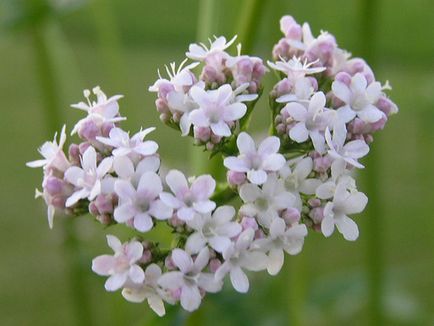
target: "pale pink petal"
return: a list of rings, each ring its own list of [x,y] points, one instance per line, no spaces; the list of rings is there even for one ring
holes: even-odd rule
[[[351,194],[347,197],[343,203],[342,203],[344,207],[343,208],[346,214],[354,214],[359,213],[363,211],[367,204],[368,200],[367,196],[363,193],[361,192],[358,192]]]
[[[196,213],[195,212],[193,208],[187,207],[181,207],[177,212],[177,214],[180,219],[185,221],[189,221],[193,219]]]
[[[249,281],[246,275],[242,270],[240,267],[234,267],[230,272],[230,279],[232,284],[234,288],[237,292],[244,293],[248,292],[249,286]]]
[[[272,155],[268,155],[262,163],[262,168],[267,171],[277,171],[279,170],[285,165],[286,161],[283,155],[279,154],[270,154]]]
[[[183,250],[177,248],[172,251],[172,259],[174,263],[179,269],[179,270],[185,274],[189,272],[190,272],[193,267],[193,261],[191,257]]]
[[[195,310],[200,306],[201,300],[201,296],[199,290],[197,286],[188,286],[184,285],[182,288],[181,297],[180,299],[181,305],[184,309],[190,312]]]
[[[110,275],[111,271],[115,265],[116,264],[115,259],[113,256],[107,255],[102,255],[97,257],[92,260],[92,271],[99,275],[106,276]]]
[[[116,253],[116,252],[120,252],[120,251],[122,248],[122,244],[121,242],[116,236],[112,235],[107,235],[106,237],[108,246]]]
[[[95,149],[91,146],[84,152],[82,159],[82,166],[83,170],[87,171],[88,170],[96,169],[97,156],[96,153]]]
[[[268,257],[268,263],[267,270],[270,275],[277,275],[281,269],[283,265],[284,261],[284,253],[282,249],[278,248],[274,248],[270,250]]]
[[[218,224],[223,224],[229,222],[235,215],[235,209],[231,206],[225,205],[227,206],[219,206],[215,211],[212,216],[213,220]]]
[[[357,159],[363,157],[368,154],[369,150],[369,146],[362,140],[356,140],[348,142],[344,147],[345,155],[345,156],[349,156]]]
[[[254,153],[256,152],[256,148],[255,143],[251,136],[247,133],[246,132],[242,132],[238,135],[237,142],[237,146],[241,155],[242,154]]]
[[[191,122],[194,126],[201,127],[209,127],[210,123],[208,118],[203,110],[200,109],[192,111],[189,115],[189,118]]]
[[[194,195],[196,199],[206,199],[210,197],[214,192],[216,185],[216,183],[214,179],[209,175],[202,175],[195,179],[191,186],[191,191],[193,195]]]
[[[134,199],[136,195],[136,191],[130,182],[125,180],[118,179],[115,183],[114,186],[114,190],[121,200],[126,199]]]
[[[145,141],[145,142],[140,144],[134,148],[135,152],[145,156],[154,154],[157,152],[158,148],[159,147],[157,143],[153,141]]]
[[[112,167],[113,163],[113,157],[108,157],[104,159],[103,159],[99,165],[97,169],[97,174],[99,178],[101,178],[109,172]]]
[[[324,217],[321,223],[321,230],[324,236],[327,237],[331,236],[334,230],[334,226],[335,224],[334,220],[333,215],[329,214],[325,216]]]
[[[223,121],[220,121],[216,123],[211,123],[210,127],[214,134],[218,136],[224,137],[228,137],[231,136],[231,131],[227,124]]]
[[[145,278],[145,275],[143,269],[137,265],[132,265],[134,266],[131,266],[128,272],[128,275],[129,277],[134,283],[139,284],[143,282]]]
[[[330,181],[328,181],[319,186],[318,187],[316,190],[316,196],[321,199],[327,199],[332,198],[335,192],[336,186],[334,182]]]
[[[80,168],[76,166],[72,166],[66,170],[64,176],[65,180],[72,184],[77,186],[77,181],[84,178],[84,171]]]
[[[208,213],[215,209],[216,205],[215,202],[208,200],[204,200],[206,201],[194,202],[193,204],[193,208],[198,212],[204,214],[204,213]]]
[[[246,105],[242,103],[232,103],[234,104],[227,105],[224,110],[223,115],[224,122],[225,121],[233,121],[238,120],[243,117],[246,113],[247,109]]]
[[[228,237],[220,236],[214,236],[208,239],[208,240],[211,247],[216,251],[221,253],[223,252],[230,246],[231,242],[229,238]]]
[[[347,123],[353,119],[354,119],[356,115],[355,111],[353,111],[349,105],[346,105],[337,109],[337,114],[340,120],[341,120],[345,123]]]
[[[187,252],[194,254],[198,253],[200,250],[204,248],[206,244],[206,240],[205,239],[200,233],[196,232],[195,232],[188,237],[185,247]]]
[[[256,185],[250,184],[246,184],[242,185],[239,192],[241,199],[245,202],[252,202],[256,200],[257,198],[261,196],[261,191]]]
[[[177,209],[183,206],[183,202],[171,194],[169,193],[164,192],[160,194],[160,198],[166,205],[175,209]]]
[[[177,289],[181,287],[183,283],[184,275],[182,272],[175,271],[173,272],[169,272],[162,275],[158,280],[158,284],[162,287],[166,289]]]
[[[173,216],[173,209],[165,204],[162,200],[155,200],[150,204],[149,213],[151,215],[156,218],[160,220],[165,220]]]
[[[305,142],[308,138],[309,137],[309,133],[304,123],[305,122],[300,122],[298,123],[290,129],[289,134],[290,138],[295,141],[299,143]]]
[[[265,171],[261,170],[249,170],[247,174],[247,178],[251,183],[255,184],[260,185],[266,182],[267,178],[267,174]]]
[[[156,173],[152,172],[145,172],[141,177],[138,186],[138,191],[146,191],[148,195],[148,198],[155,198],[159,196],[159,195],[163,190],[162,183],[160,178]]]
[[[174,194],[177,195],[184,192],[189,189],[187,181],[183,173],[177,170],[170,170],[166,177],[166,181],[169,187]]]
[[[113,164],[113,168],[117,175],[122,178],[127,178],[131,177],[134,173],[134,166],[130,159],[128,157],[124,156],[119,156],[114,159]]]
[[[340,216],[335,219],[336,226],[339,232],[343,235],[346,240],[350,241],[354,241],[357,239],[359,235],[359,231],[357,225],[353,220],[348,217],[344,215]]]
[[[117,290],[121,288],[125,283],[127,279],[127,273],[123,273],[119,274],[115,274],[109,277],[105,283],[105,289],[108,291],[112,292]]]
[[[208,247],[204,247],[199,253],[196,258],[194,262],[194,270],[197,272],[199,272],[203,270],[206,266],[208,264],[210,255]]]
[[[286,110],[288,114],[289,114],[297,121],[305,121],[307,117],[307,109],[302,105],[298,103],[292,102],[286,105],[284,109]]]
[[[133,224],[136,229],[141,232],[146,232],[152,229],[153,225],[153,222],[151,217],[146,213],[139,213],[134,216],[134,220]]]
[[[224,283],[215,279],[214,274],[208,273],[202,273],[199,275],[198,282],[198,286],[205,290],[206,292],[215,293],[220,291],[222,287],[223,284]]]
[[[357,114],[362,120],[368,123],[372,123],[376,122],[382,118],[384,117],[384,113],[374,106],[370,105],[362,110],[363,111],[358,111]]]
[[[339,81],[334,81],[332,85],[332,88],[334,95],[345,103],[347,104],[350,103],[351,97],[351,92],[347,85]]]
[[[125,246],[125,253],[129,260],[129,264],[133,264],[136,262],[142,257],[143,253],[143,246],[140,242],[136,241],[132,241]]]
[[[229,169],[238,172],[246,172],[250,169],[249,168],[244,160],[231,156],[233,157],[228,157],[224,159],[224,166]]]

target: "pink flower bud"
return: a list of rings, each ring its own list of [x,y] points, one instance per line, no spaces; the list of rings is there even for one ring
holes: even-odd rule
[[[86,140],[95,140],[96,137],[101,135],[100,129],[93,120],[89,119],[84,122],[81,126],[78,132],[79,137]]]
[[[176,269],[176,265],[175,265],[171,256],[172,255],[170,255],[165,258],[165,266],[168,270],[172,270]]]
[[[215,273],[217,270],[221,265],[222,264],[220,260],[216,258],[212,259],[211,259],[209,263],[209,268],[211,273]]]
[[[227,182],[232,186],[238,186],[244,183],[246,179],[246,174],[241,172],[232,171],[228,171],[227,174]]]
[[[312,207],[319,207],[321,204],[321,200],[317,198],[311,198],[308,200],[308,204]]]
[[[343,83],[348,86],[351,84],[351,75],[346,72],[340,72],[335,76],[335,80]]]
[[[96,218],[101,224],[105,225],[109,225],[113,222],[112,221],[111,215],[105,214],[100,215],[96,216]]]
[[[283,212],[282,217],[287,225],[291,225],[299,222],[301,215],[298,209],[290,207]]]
[[[194,138],[200,140],[201,142],[205,142],[208,141],[211,135],[211,131],[210,128],[206,127],[194,127]]]
[[[95,205],[98,210],[100,214],[112,214],[114,209],[112,196],[109,194],[101,194],[96,197],[95,201]]]
[[[309,213],[309,217],[313,220],[315,224],[320,224],[324,217],[323,213],[324,209],[323,207],[314,207]]]
[[[250,228],[256,231],[259,228],[257,222],[255,218],[249,217],[243,217],[241,221],[241,226],[243,231]]]

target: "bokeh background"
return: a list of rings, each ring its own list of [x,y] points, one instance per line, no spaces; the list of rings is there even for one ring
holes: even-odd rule
[[[433,239],[434,185],[434,2],[430,0],[291,0],[248,1],[216,0],[208,22],[204,18],[204,9],[212,0],[141,1],[127,0],[1,0],[0,5],[0,158],[0,325],[345,325],[434,325]],[[367,168],[359,174],[360,186],[371,199],[369,211],[356,217],[362,234],[356,243],[345,242],[338,234],[327,240],[318,234],[309,234],[302,255],[287,258],[285,267],[277,277],[271,277],[264,273],[252,275],[251,289],[248,295],[237,294],[229,287],[217,295],[209,295],[198,312],[189,315],[176,308],[168,308],[168,315],[160,320],[145,304],[128,303],[117,293],[107,293],[103,287],[104,279],[91,273],[91,258],[108,251],[104,235],[108,232],[123,234],[118,228],[107,230],[87,216],[73,220],[56,219],[54,231],[48,229],[43,201],[33,199],[34,189],[41,181],[41,171],[25,168],[25,162],[38,158],[37,148],[65,121],[70,129],[81,114],[68,106],[82,99],[82,89],[100,85],[107,94],[124,94],[120,109],[128,119],[124,126],[135,132],[142,126],[158,126],[152,137],[160,142],[160,151],[166,165],[192,172],[189,156],[190,140],[180,138],[176,132],[160,124],[154,106],[154,95],[147,92],[147,88],[157,77],[157,69],[172,61],[180,62],[189,44],[208,31],[230,37],[247,25],[250,29],[242,37],[249,39],[253,54],[269,58],[272,45],[281,37],[278,21],[283,14],[291,14],[300,22],[308,21],[316,34],[323,29],[335,34],[339,45],[357,55],[366,55],[380,81],[390,80],[393,87],[391,97],[400,106],[400,113],[391,118],[384,131],[377,135],[371,158],[366,160]],[[267,108],[263,100],[256,109],[253,130],[263,130],[268,123]],[[255,1],[257,6],[250,24],[245,18]],[[273,80],[269,77],[265,92],[270,91]]]

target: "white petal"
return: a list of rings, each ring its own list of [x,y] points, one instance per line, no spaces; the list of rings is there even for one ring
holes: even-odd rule
[[[180,299],[181,305],[185,310],[190,311],[190,312],[195,310],[200,306],[201,300],[201,296],[199,290],[197,286],[188,286],[184,285],[182,288],[181,297]]]
[[[109,255],[102,255],[97,257],[92,260],[92,271],[99,275],[105,276],[110,275],[110,272],[113,268],[116,262],[114,257]]]
[[[231,282],[234,288],[237,292],[244,293],[248,292],[249,286],[249,281],[246,275],[242,270],[240,267],[234,267],[230,272],[230,276]]]
[[[189,207],[181,207],[177,212],[178,217],[182,220],[187,221],[189,221],[193,219],[195,215],[195,211],[191,208]]]
[[[125,180],[118,179],[115,183],[114,186],[114,190],[121,200],[125,200],[128,199],[133,200],[136,196],[136,191],[130,182]]]
[[[316,196],[321,199],[328,199],[333,197],[335,192],[336,186],[334,182],[330,181],[328,181],[321,185],[316,189]]]
[[[284,253],[282,249],[278,248],[273,248],[270,252],[268,257],[269,264],[268,262],[267,270],[270,275],[277,275],[281,269],[283,265],[284,261]]]
[[[208,199],[214,192],[216,185],[216,183],[214,179],[209,175],[202,175],[195,179],[191,186],[191,191],[195,198],[201,200]]]
[[[159,196],[159,195],[163,190],[162,183],[160,178],[156,173],[152,172],[145,172],[141,177],[138,186],[138,191],[144,191],[148,194],[148,198],[155,198]]]
[[[355,140],[347,143],[344,147],[345,155],[356,159],[363,157],[368,154],[369,150],[369,146],[362,140]]]
[[[115,274],[109,277],[105,283],[105,289],[110,292],[115,291],[121,288],[125,283],[127,279],[127,273],[122,273],[120,274]]]
[[[136,209],[135,208],[132,204],[128,203],[120,205],[114,209],[114,218],[117,222],[122,223],[127,221],[134,217],[136,213]]]
[[[238,172],[246,172],[250,169],[249,168],[245,162],[245,161],[236,157],[228,157],[224,159],[224,166],[229,169]]]
[[[123,178],[127,178],[131,177],[134,173],[134,166],[130,159],[126,156],[119,156],[114,159],[113,166],[114,170],[119,177]]]
[[[305,142],[308,138],[309,137],[309,133],[306,127],[304,122],[300,122],[298,123],[290,129],[289,134],[290,138],[295,141],[299,143]]]
[[[334,81],[332,85],[332,88],[334,95],[345,103],[347,104],[350,103],[351,96],[351,92],[347,85],[339,81]]]
[[[353,119],[356,115],[355,111],[353,111],[349,105],[346,105],[337,109],[337,113],[339,118],[340,119],[345,123],[347,123]]]
[[[278,137],[272,136],[268,137],[261,142],[258,149],[258,153],[265,156],[265,155],[269,155],[277,153],[280,147],[280,141]]]
[[[181,192],[183,192],[188,189],[188,184],[186,179],[183,173],[177,170],[170,170],[166,177],[166,181],[168,185],[172,192],[176,195]]]
[[[107,235],[106,237],[108,246],[115,252],[119,252],[120,251],[122,247],[122,243],[121,242],[116,236],[112,235]]]
[[[220,236],[214,236],[208,239],[208,240],[211,247],[216,251],[222,253],[230,246],[231,242],[229,238],[228,237]]]
[[[176,271],[172,272],[165,273],[158,279],[158,283],[162,288],[167,289],[177,289],[183,285],[184,274],[181,272]]]
[[[362,212],[366,206],[368,199],[366,195],[361,192],[357,192],[349,195],[343,203],[343,210],[344,210],[346,214],[354,214]]]
[[[359,234],[359,231],[357,225],[353,220],[348,217],[344,215],[340,216],[335,219],[336,226],[339,232],[343,235],[346,240],[350,241],[354,241],[358,238]]]
[[[262,168],[267,171],[277,171],[281,169],[284,165],[286,161],[283,155],[279,154],[271,154],[266,157],[262,164]]]
[[[305,107],[299,103],[291,102],[286,105],[284,109],[297,121],[305,121],[307,116],[307,111]]]
[[[215,135],[223,137],[227,137],[231,136],[231,131],[227,124],[223,121],[220,121],[216,123],[211,123],[210,127],[212,131]]]
[[[146,213],[141,213],[136,215],[135,215],[133,224],[135,228],[141,232],[146,232],[152,229],[153,225],[153,222],[151,217]]]
[[[267,178],[267,174],[265,171],[261,170],[249,170],[247,174],[247,179],[254,184],[259,185],[260,185],[266,182]]]
[[[194,262],[194,270],[197,272],[199,272],[203,270],[207,265],[208,264],[210,255],[208,247],[204,247],[199,253],[196,258]]]
[[[246,105],[242,103],[234,103],[225,107],[224,111],[223,116],[224,121],[234,121],[238,120],[243,117],[246,113],[247,109]]]
[[[261,191],[256,185],[250,184],[245,184],[241,186],[240,189],[239,193],[241,198],[244,202],[252,202],[256,200],[257,198],[261,196]]]
[[[330,237],[334,230],[334,226],[335,224],[334,219],[332,215],[325,215],[323,219],[321,225],[321,230],[324,236],[326,237]]]
[[[143,282],[145,278],[145,275],[143,269],[137,265],[134,265],[130,267],[128,274],[129,277],[134,283],[139,284]]]
[[[165,220],[171,218],[173,214],[173,209],[165,204],[162,200],[156,200],[151,203],[149,210],[149,214],[150,214],[154,217],[160,220]]]
[[[241,132],[238,136],[237,141],[237,146],[241,154],[255,153],[256,152],[256,148],[254,140],[253,140],[249,134],[245,132]]]
[[[174,263],[184,274],[189,272],[192,268],[193,266],[193,262],[191,257],[183,250],[177,248],[172,251],[172,259]]]
[[[199,232],[195,232],[188,237],[185,247],[187,252],[193,254],[199,253],[201,249],[203,249],[206,244],[206,240],[203,237]]]
[[[208,213],[215,209],[216,206],[215,202],[208,200],[204,201],[202,201],[193,203],[193,208],[198,212],[203,214]]]

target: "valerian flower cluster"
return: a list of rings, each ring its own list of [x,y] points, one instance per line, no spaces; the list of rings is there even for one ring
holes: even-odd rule
[[[172,62],[166,69],[167,76],[161,76],[148,90],[157,93],[156,107],[163,123],[180,131],[182,136],[190,136],[211,155],[222,154],[227,172],[227,182],[218,184],[212,175],[200,175],[189,178],[176,168],[162,174],[157,142],[147,139],[154,128],[148,128],[131,135],[119,126],[125,118],[120,115],[118,102],[123,96],[117,95],[109,98],[97,87],[93,89],[94,101],[89,90],[84,91],[86,101],[71,106],[87,114],[73,127],[72,134],[78,134],[80,142],[71,144],[65,153],[66,129],[64,125],[59,138],[43,144],[39,151],[44,159],[27,163],[31,167],[43,167],[42,191],[36,191],[47,203],[49,227],[53,227],[53,219],[57,211],[74,217],[88,212],[104,225],[122,224],[136,231],[137,236],[123,243],[113,235],[107,235],[107,241],[114,254],[95,257],[91,268],[97,274],[108,277],[105,286],[107,291],[121,290],[125,299],[132,302],[146,302],[159,316],[165,315],[165,303],[171,305],[179,303],[187,311],[197,310],[206,294],[220,291],[227,276],[235,290],[245,294],[249,289],[249,271],[265,271],[275,276],[283,266],[285,254],[295,255],[301,252],[305,238],[309,232],[320,232],[327,238],[337,230],[346,240],[355,241],[359,234],[358,227],[350,216],[362,212],[368,201],[367,196],[358,190],[351,172],[365,167],[359,160],[367,155],[375,132],[384,127],[390,115],[397,112],[397,107],[384,93],[390,86],[377,82],[371,69],[363,59],[351,57],[349,53],[339,48],[333,35],[326,32],[314,37],[307,23],[300,25],[290,16],[284,16],[279,23],[284,36],[273,48],[273,58],[266,67],[262,59],[241,54],[240,44],[234,56],[227,51],[236,40],[217,37],[206,44],[191,44],[186,54],[187,58],[178,67]],[[268,137],[257,143],[246,131],[253,108],[263,89],[262,78],[271,68],[279,77],[270,94],[272,120]],[[173,230],[174,239],[172,248],[161,248],[159,244],[146,239],[146,234],[161,222]],[[229,205],[238,197],[242,205]]]

